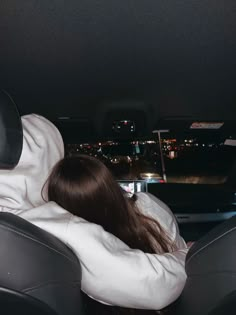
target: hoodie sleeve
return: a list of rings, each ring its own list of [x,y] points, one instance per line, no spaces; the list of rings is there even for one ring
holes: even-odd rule
[[[73,217],[68,226],[67,234],[68,241],[67,245],[74,251],[80,260],[82,268],[82,290],[91,297],[103,303],[126,307],[158,310],[164,308],[178,298],[181,293],[186,281],[186,277],[184,265],[187,249],[181,249],[175,252],[161,255],[155,254],[147,254],[139,250],[133,250],[121,241],[112,235],[106,232],[100,226],[83,221],[79,218]]]
[[[184,240],[179,233],[179,229],[177,221],[173,213],[169,207],[163,202],[159,199],[153,195],[149,193],[138,193],[137,196],[138,198],[137,203],[138,207],[142,213],[153,218],[158,221],[170,237],[173,242],[178,249],[186,249],[187,246]]]

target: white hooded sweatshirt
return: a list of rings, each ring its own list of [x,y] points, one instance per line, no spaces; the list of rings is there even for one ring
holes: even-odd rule
[[[33,114],[22,117],[23,129],[23,150],[18,166],[13,170],[0,170],[0,211],[10,212],[20,216],[41,228],[53,234],[70,247],[79,258],[82,268],[82,290],[93,298],[104,303],[126,307],[136,308],[153,309],[159,310],[171,303],[179,296],[184,286],[186,278],[184,264],[187,250],[185,243],[179,235],[176,222],[168,207],[153,196],[141,193],[138,196],[138,206],[146,213],[158,219],[160,224],[168,231],[171,237],[180,249],[174,252],[161,255],[155,254],[147,254],[139,250],[130,249],[127,245],[111,234],[106,232],[101,226],[91,223],[73,215],[53,202],[45,202],[41,195],[41,190],[52,168],[58,160],[64,156],[63,142],[60,133],[53,124],[43,117]]]

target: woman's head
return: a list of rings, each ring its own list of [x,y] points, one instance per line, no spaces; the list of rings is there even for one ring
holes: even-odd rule
[[[92,222],[100,224],[107,229],[112,225],[114,220],[122,221],[126,213],[122,213],[122,209],[126,208],[126,200],[123,195],[121,188],[114,179],[112,175],[105,165],[97,159],[86,155],[76,155],[67,157],[58,162],[54,168],[48,180],[48,197],[50,201],[54,201],[64,208],[74,214]]]
[[[115,180],[106,166],[97,159],[86,155],[76,155],[67,157],[58,162],[55,166],[47,182],[49,201],[53,201],[73,214],[89,221],[100,225],[107,231],[118,237],[132,248],[137,248],[149,253],[162,252],[168,252],[170,248],[170,240],[158,222],[143,215],[135,205],[136,195],[129,199],[125,196],[124,192]]]

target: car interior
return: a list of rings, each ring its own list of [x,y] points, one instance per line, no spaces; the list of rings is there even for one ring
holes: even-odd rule
[[[186,242],[191,241],[196,242],[188,253],[186,261],[187,283],[181,296],[168,310],[167,314],[215,315],[226,314],[236,307],[235,299],[236,285],[234,277],[236,262],[235,249],[236,179],[236,13],[234,1],[183,1],[179,2],[127,0],[123,3],[109,0],[71,1],[1,0],[0,8],[0,169],[12,169],[17,165],[22,151],[22,129],[20,116],[31,113],[38,113],[50,119],[62,133],[67,156],[79,153],[92,155],[102,160],[113,173],[122,188],[131,194],[141,191],[151,193],[166,203],[175,215],[182,235]],[[19,313],[20,308],[23,314],[87,314],[80,289],[81,275],[80,263],[70,249],[50,234],[15,216],[0,212],[1,255],[3,259],[0,265],[0,303],[9,314]],[[22,274],[13,280],[5,275],[9,272]],[[220,235],[220,241],[215,243],[216,235]],[[41,272],[42,262],[45,270]]]

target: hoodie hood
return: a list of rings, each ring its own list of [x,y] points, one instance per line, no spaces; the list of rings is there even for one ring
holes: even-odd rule
[[[45,203],[41,195],[42,188],[49,175],[52,168],[64,155],[64,147],[62,138],[58,130],[50,121],[43,117],[35,114],[22,116],[23,136],[23,146],[21,156],[18,165],[12,170],[0,170],[0,211],[21,210],[25,210],[39,206]]]

